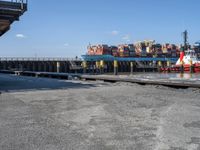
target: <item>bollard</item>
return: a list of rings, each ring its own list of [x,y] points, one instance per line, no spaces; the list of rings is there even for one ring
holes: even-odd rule
[[[114,60],[114,75],[117,75],[118,73],[118,61],[116,60]]]
[[[180,71],[183,75],[184,71],[184,63],[185,62],[181,61]]]
[[[190,73],[194,73],[194,66],[192,60],[190,60]]]
[[[88,62],[84,61],[82,62],[83,72],[83,73],[87,73],[87,63]]]
[[[133,71],[134,67],[133,62],[130,62],[130,65],[131,69],[130,67],[131,71],[131,76],[133,73]]]
[[[60,62],[57,62],[56,66],[57,70],[57,73],[61,72],[60,71]]]
[[[104,72],[104,61],[102,59],[100,62],[100,73],[103,74]]]

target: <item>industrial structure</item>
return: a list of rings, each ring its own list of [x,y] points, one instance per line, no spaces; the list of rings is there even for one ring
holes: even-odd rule
[[[0,36],[1,36],[9,30],[11,25],[14,21],[18,21],[20,16],[26,11],[27,11],[27,0],[0,0]]]
[[[158,71],[162,68],[168,68],[178,60],[180,52],[181,45],[177,45],[168,43],[162,45],[157,43],[153,40],[146,40],[130,44],[121,44],[117,46],[99,45],[88,46],[88,53],[82,56],[83,59],[51,58],[0,58],[0,70],[23,71],[47,72],[68,73],[97,73],[109,73],[114,72],[115,75],[119,72],[139,72]],[[14,21],[18,21],[20,16],[27,11],[27,0],[0,0],[0,37],[9,30],[11,25]],[[194,50],[200,55],[200,43],[196,42],[194,46]]]
[[[0,71],[4,70],[15,71],[26,71],[45,72],[49,72],[66,73],[73,73],[77,72],[77,73],[81,71],[81,64],[82,60],[77,58],[36,58],[2,58],[4,57],[0,58]]]

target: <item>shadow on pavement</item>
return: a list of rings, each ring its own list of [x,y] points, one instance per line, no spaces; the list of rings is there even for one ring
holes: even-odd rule
[[[42,78],[26,77],[11,75],[4,74],[0,74],[0,91],[3,92],[17,92],[35,90],[48,90],[63,89],[78,88],[76,89],[84,88],[88,88],[96,86],[93,84],[87,84],[70,81],[53,79],[49,78]]]

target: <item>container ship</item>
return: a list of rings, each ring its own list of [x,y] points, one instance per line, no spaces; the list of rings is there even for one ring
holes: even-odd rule
[[[200,41],[193,44],[195,45],[190,45],[187,41],[187,31],[184,32],[184,44],[179,44],[181,45],[169,43],[162,44],[158,43],[154,40],[146,40],[128,44],[124,44],[114,45],[110,46],[106,44],[89,45],[87,48],[87,54],[82,56],[85,62],[92,65],[99,62],[110,64],[112,69],[118,61],[122,68],[124,68],[132,66],[138,70],[142,69],[143,70],[147,69],[151,70],[155,70],[155,67],[159,71],[168,72],[172,71],[177,72],[192,70],[187,67],[192,65],[194,68],[194,72],[200,71],[200,60],[199,62],[200,54]]]
[[[87,55],[91,56],[95,56],[110,55],[116,57],[126,58],[129,57],[161,57],[178,58],[180,54],[180,45],[170,44],[171,43],[162,44],[156,43],[155,40],[146,40],[142,41],[139,41],[133,44],[121,44],[117,46],[109,46],[105,44],[91,45],[90,44],[87,48]]]

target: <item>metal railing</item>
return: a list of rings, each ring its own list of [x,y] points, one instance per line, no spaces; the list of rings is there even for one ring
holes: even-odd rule
[[[82,59],[80,58],[69,58],[55,57],[0,57],[0,61],[82,61]]]
[[[8,2],[8,3],[13,3],[13,7],[14,5],[19,6],[20,5],[20,10],[24,10],[27,9],[27,3],[28,3],[28,0],[0,0],[0,2]],[[7,9],[10,8],[10,9],[13,9],[10,5]],[[6,5],[4,4],[4,5]],[[11,8],[10,7],[11,7]],[[5,9],[6,9],[6,8]]]
[[[27,4],[28,2],[28,0],[0,0],[0,1],[4,1],[11,2],[20,3]]]

